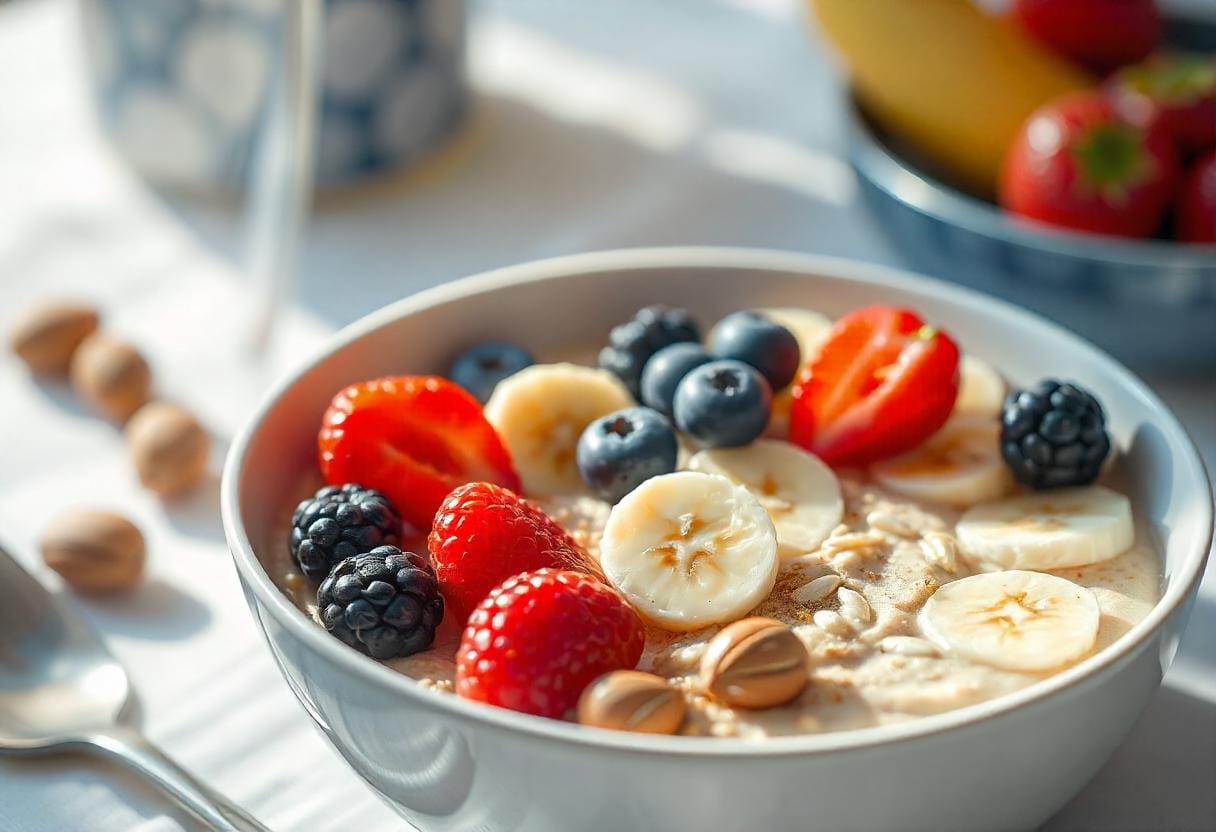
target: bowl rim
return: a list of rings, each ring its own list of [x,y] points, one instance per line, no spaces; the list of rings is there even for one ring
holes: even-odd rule
[[[221,485],[221,508],[227,541],[241,581],[278,625],[341,670],[407,699],[413,706],[511,733],[521,740],[540,739],[583,747],[676,756],[747,758],[834,753],[934,736],[984,721],[1062,693],[1128,661],[1197,589],[1213,538],[1212,490],[1198,450],[1170,410],[1132,373],[1104,353],[1047,320],[998,299],[898,269],[840,258],[760,249],[693,247],[627,249],[563,256],[493,270],[428,289],[388,305],[343,328],[267,392],[234,439],[226,458]],[[718,270],[724,269],[803,273],[822,279],[907,290],[949,303],[1014,317],[1020,327],[1063,335],[1153,412],[1156,425],[1186,448],[1186,459],[1176,461],[1206,494],[1199,542],[1181,561],[1176,575],[1147,616],[1105,650],[1056,675],[1009,694],[958,709],[888,725],[816,734],[772,737],[756,743],[733,738],[658,736],[611,731],[519,713],[423,689],[412,679],[353,651],[318,627],[277,588],[257,558],[243,526],[240,510],[240,480],[246,453],[268,411],[300,378],[329,356],[357,340],[427,308],[490,290],[583,274],[641,269]]]
[[[1216,244],[1194,244],[1155,239],[1132,239],[1094,234],[1056,227],[1008,216],[992,204],[962,191],[918,169],[888,146],[873,129],[870,118],[853,88],[845,93],[846,127],[850,160],[858,174],[893,200],[949,225],[960,227],[976,234],[1077,259],[1091,260],[1114,266],[1134,266],[1172,272],[1191,270],[1210,274],[1216,281]]]

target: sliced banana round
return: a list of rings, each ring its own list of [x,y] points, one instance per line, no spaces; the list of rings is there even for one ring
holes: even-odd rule
[[[1102,486],[1093,485],[1013,497],[975,506],[964,513],[957,523],[956,535],[967,559],[983,568],[1044,570],[1081,566],[1111,559],[1129,549],[1135,540],[1130,501],[1123,495]]]
[[[633,490],[612,509],[600,544],[601,565],[608,579],[640,613],[659,626],[672,631],[689,631],[736,620],[746,615],[773,590],[778,569],[776,533],[766,510],[748,490],[719,475],[685,471],[654,477]]]
[[[997,417],[1001,412],[1007,388],[1005,381],[989,363],[971,355],[964,355],[960,362],[960,387],[953,411],[954,415],[963,415],[983,417]]]
[[[812,551],[821,544],[842,520],[844,505],[839,484],[832,470],[815,456],[787,442],[763,438],[745,447],[701,450],[689,460],[688,468],[694,471],[721,475],[748,489],[768,512],[776,531],[780,557],[785,560]]]
[[[815,311],[794,307],[773,307],[755,310],[791,331],[798,342],[801,355],[800,362],[803,366],[817,354],[820,346],[826,337],[833,324],[832,320]]]
[[[1012,484],[1012,477],[1001,456],[999,444],[1000,424],[991,418],[956,416],[934,435],[910,452],[875,464],[871,468],[871,474],[877,483],[888,490],[912,499],[954,506],[968,506],[1005,496]]]
[[[945,650],[966,659],[1007,670],[1025,672],[1048,671],[1077,661],[1092,649],[1097,639],[1101,610],[1092,591],[1059,577],[1031,571],[1012,570],[974,575],[944,585],[927,601],[920,614],[920,627],[929,638]]]
[[[484,409],[485,416],[494,427],[509,451],[526,493],[531,496],[583,493],[585,488],[575,462],[577,442],[586,426],[599,417],[633,405],[633,399],[623,384],[610,372],[567,363],[532,365],[498,383]]]

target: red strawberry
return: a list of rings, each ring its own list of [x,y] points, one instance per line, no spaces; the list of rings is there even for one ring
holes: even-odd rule
[[[1176,236],[1180,241],[1192,243],[1216,243],[1216,149],[1196,162],[1187,172],[1182,183],[1176,208]]]
[[[646,636],[639,616],[613,588],[588,575],[571,571],[543,569],[510,577],[485,598],[470,617],[457,654],[456,692],[464,698],[537,715],[560,719],[575,706],[583,689],[602,673],[634,667],[641,656]]]
[[[1033,37],[1055,52],[1099,74],[1104,74],[1119,67],[1142,59],[1154,49],[1160,38],[1161,22],[1154,0],[1015,0],[1012,12],[1015,20]]]
[[[377,379],[350,386],[337,394],[323,417],[318,442],[321,472],[329,484],[355,483],[384,492],[406,520],[422,531],[428,529],[439,505],[453,488],[469,481],[486,480],[519,490],[520,482],[509,455],[492,426],[483,417],[481,405],[471,395],[450,381],[434,376],[401,376]]]
[[[1006,154],[999,189],[1000,204],[1008,211],[1048,224],[1101,234],[1131,237],[1149,237],[1159,226],[1172,196],[1178,173],[1177,154],[1170,139],[1159,127],[1136,124],[1116,112],[1111,102],[1097,93],[1079,93],[1052,103],[1035,112],[1025,124]]]
[[[428,542],[430,557],[447,603],[466,615],[496,586],[512,574],[549,567],[584,572],[603,579],[598,564],[565,530],[541,510],[509,490],[489,483],[471,483],[457,488],[445,499],[435,515]]]
[[[1150,120],[1157,121],[1174,140],[1184,154],[1192,155],[1216,148],[1216,56],[1180,53],[1156,55],[1135,66],[1125,68],[1113,77],[1109,90],[1118,108],[1131,120],[1145,123]]]
[[[907,309],[877,305],[858,309],[837,320],[815,359],[808,363],[793,387],[790,414],[790,439],[834,466],[863,465],[911,449],[942,427],[953,409],[959,386],[959,350],[951,338]]]

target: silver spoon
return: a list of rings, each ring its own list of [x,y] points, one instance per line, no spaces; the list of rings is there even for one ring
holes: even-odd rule
[[[189,774],[121,719],[128,704],[130,689],[126,672],[76,610],[55,598],[0,547],[0,586],[5,591],[0,606],[0,755],[27,755],[79,751],[97,754],[126,766],[157,786],[207,828],[235,832],[270,832],[260,822]]]

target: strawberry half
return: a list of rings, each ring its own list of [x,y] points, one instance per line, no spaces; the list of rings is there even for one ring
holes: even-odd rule
[[[953,409],[959,386],[959,349],[949,337],[909,310],[886,306],[872,306],[856,310],[837,321],[815,360],[809,363],[793,387],[790,415],[790,439],[834,466],[859,466],[904,452],[921,443],[943,425]]]
[[[598,564],[564,529],[540,509],[506,488],[483,482],[461,485],[445,499],[435,515],[428,541],[430,557],[446,601],[462,615],[466,615],[496,586],[513,574],[548,567],[579,571],[603,579]]]
[[[384,492],[408,522],[421,531],[428,530],[438,507],[452,488],[471,481],[488,481],[518,490],[521,486],[510,457],[492,426],[487,422],[476,399],[454,383],[436,376],[401,376],[376,379],[353,385],[338,393],[324,415],[318,441],[321,472],[329,484],[355,483]]]

